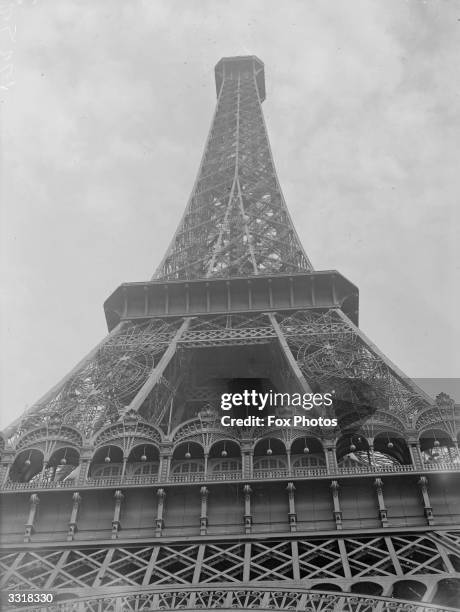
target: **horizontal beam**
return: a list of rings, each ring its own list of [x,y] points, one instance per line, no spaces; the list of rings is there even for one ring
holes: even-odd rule
[[[156,281],[123,284],[105,301],[104,308],[109,331],[122,320],[145,319],[153,317],[183,316],[256,312],[266,312],[279,310],[316,309],[325,309],[334,308],[341,309],[354,324],[358,324],[358,309],[359,293],[357,287],[336,271],[319,272],[231,278],[227,279],[204,279],[189,281]]]

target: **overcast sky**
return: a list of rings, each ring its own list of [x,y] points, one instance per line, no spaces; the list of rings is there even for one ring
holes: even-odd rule
[[[160,261],[178,223],[194,181],[215,104],[214,66],[222,56],[255,54],[265,63],[267,98],[263,106],[280,181],[301,240],[316,269],[337,269],[360,288],[360,321],[362,330],[411,377],[454,377],[460,372],[458,315],[460,158],[459,153],[459,112],[460,3],[453,1],[355,1],[130,0],[40,0],[17,3],[10,19],[17,36],[11,44],[14,82],[1,95],[3,144],[1,405],[3,426],[32,404],[106,334],[102,303],[121,282],[147,280]]]

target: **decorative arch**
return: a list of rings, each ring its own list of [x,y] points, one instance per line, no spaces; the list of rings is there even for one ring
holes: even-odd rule
[[[83,443],[82,437],[79,431],[69,426],[63,425],[51,427],[46,425],[28,431],[19,438],[15,446],[17,451],[29,448],[35,448],[40,449],[46,459],[51,456],[54,451],[61,447],[72,447],[79,451]]]
[[[175,448],[180,443],[184,441],[199,443],[203,448],[205,452],[208,452],[214,443],[221,440],[232,440],[239,443],[239,438],[231,433],[228,428],[220,425],[220,422],[216,421],[203,420],[196,417],[182,423],[171,432],[170,438]]]
[[[418,415],[415,425],[415,429],[421,433],[430,429],[439,429],[444,431],[448,434],[452,435],[452,433],[455,429],[455,425],[449,418],[445,418],[446,416],[441,410],[439,406],[430,406]]]
[[[120,446],[127,454],[135,446],[143,443],[147,444],[149,443],[160,444],[163,439],[163,434],[157,427],[138,418],[136,419],[131,417],[119,421],[106,427],[98,432],[93,439],[93,443],[96,448],[103,445],[112,444]]]

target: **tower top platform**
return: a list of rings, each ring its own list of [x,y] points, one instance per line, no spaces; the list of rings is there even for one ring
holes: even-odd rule
[[[243,75],[247,76],[253,74],[255,75],[260,101],[264,101],[266,93],[265,87],[264,64],[260,59],[253,55],[249,56],[238,56],[222,58],[215,67],[216,91],[218,97],[222,84],[225,79],[236,79],[239,75]]]

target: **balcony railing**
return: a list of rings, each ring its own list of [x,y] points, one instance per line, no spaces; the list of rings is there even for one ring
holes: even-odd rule
[[[289,478],[321,478],[345,476],[395,474],[433,472],[460,472],[460,464],[456,462],[443,462],[441,463],[426,463],[421,467],[416,468],[412,465],[385,465],[381,466],[363,465],[351,467],[339,467],[334,470],[326,467],[306,467],[266,469],[253,470],[252,474],[245,474],[241,471],[211,471],[206,474],[202,472],[171,474],[165,478],[160,478],[158,474],[133,475],[129,474],[99,477],[88,477],[84,480],[66,480],[58,481],[36,480],[24,483],[8,481],[0,488],[4,491],[16,491],[73,489],[126,487],[135,486],[147,486],[161,483],[161,485],[211,482],[266,480],[285,480]]]

